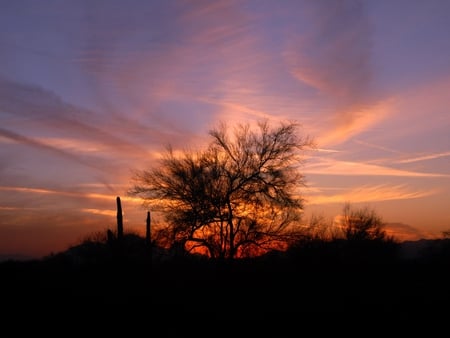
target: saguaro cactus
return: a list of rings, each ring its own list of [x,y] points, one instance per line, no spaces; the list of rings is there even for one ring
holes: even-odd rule
[[[123,220],[121,202],[120,197],[118,197],[116,198],[117,208],[117,236],[118,240],[122,240],[123,238]]]
[[[149,245],[151,244],[151,231],[150,233],[151,227],[150,229],[151,222],[150,215],[150,211],[147,211],[146,226],[146,244]]]

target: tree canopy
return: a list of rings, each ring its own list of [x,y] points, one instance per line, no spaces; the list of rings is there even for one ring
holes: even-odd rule
[[[158,164],[149,169],[136,171],[133,177],[134,185],[130,190],[130,194],[141,197],[146,205],[153,209],[164,213],[166,226],[163,237],[173,245],[181,246],[183,250],[202,252],[210,257],[228,259],[258,255],[272,249],[281,249],[300,234],[300,223],[303,207],[303,200],[300,188],[305,186],[305,178],[300,171],[300,166],[305,158],[304,151],[314,148],[314,141],[308,136],[300,135],[299,130],[300,125],[295,122],[282,122],[277,126],[272,128],[267,121],[259,121],[254,128],[244,123],[236,125],[230,135],[228,126],[223,122],[208,132],[211,140],[206,149],[198,151],[183,151],[180,156],[169,146]]]

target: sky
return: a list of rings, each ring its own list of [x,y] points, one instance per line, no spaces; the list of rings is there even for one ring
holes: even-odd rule
[[[275,125],[280,121],[295,120],[301,124],[300,132],[316,140],[317,150],[307,155],[301,169],[307,183],[302,192],[305,198],[305,218],[319,216],[331,222],[342,213],[344,204],[374,209],[386,224],[388,232],[403,240],[441,237],[443,231],[450,229],[450,4],[447,0],[414,1],[398,0],[281,0],[151,1],[129,0],[19,0],[2,2],[0,14],[0,257],[40,257],[64,250],[90,235],[116,226],[116,196],[121,196],[125,231],[144,232],[147,211],[138,199],[127,196],[133,170],[149,169],[169,143],[174,149],[201,149],[208,141],[208,131],[219,123],[252,123],[264,119]]]

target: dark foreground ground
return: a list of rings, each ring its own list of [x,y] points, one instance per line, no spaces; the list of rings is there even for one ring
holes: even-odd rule
[[[427,260],[340,261],[333,259],[306,259],[278,257],[231,262],[214,262],[201,259],[180,258],[156,261],[150,255],[143,257],[115,257],[104,260],[77,261],[63,256],[33,261],[11,261],[0,263],[2,320],[0,327],[2,338],[52,332],[61,336],[99,333],[105,335],[124,333],[126,337],[142,336],[161,337],[184,337],[199,336],[218,337],[243,336],[296,337],[306,332],[313,332],[317,335],[328,332],[360,332],[362,337],[388,328],[392,334],[394,324],[403,336],[407,331],[427,327],[429,335],[433,330],[448,332],[450,325],[450,289],[449,262],[443,259]]]

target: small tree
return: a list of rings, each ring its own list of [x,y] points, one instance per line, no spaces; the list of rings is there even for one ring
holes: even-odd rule
[[[350,203],[345,203],[343,210],[343,218],[342,229],[344,234],[344,238],[350,241],[380,240],[388,240],[387,235],[384,229],[385,225],[379,215],[373,210],[366,207],[359,209],[352,209]]]
[[[304,176],[298,171],[303,159],[302,151],[313,148],[313,141],[308,137],[303,137],[298,134],[298,124],[294,122],[282,123],[276,128],[271,129],[266,120],[258,123],[256,129],[252,129],[249,124],[239,124],[235,127],[233,137],[229,136],[226,124],[222,124],[208,132],[212,139],[206,150],[197,152],[184,151],[181,156],[176,156],[169,146],[159,165],[148,170],[137,171],[133,178],[135,184],[129,193],[143,197],[144,203],[164,212],[170,233],[172,243],[189,250],[202,249],[212,258],[233,258],[258,254],[285,245],[297,235],[299,230],[295,227],[300,219],[303,208],[303,201],[299,188],[305,185]]]
[[[347,262],[358,263],[367,263],[371,262],[384,263],[393,263],[398,256],[399,244],[393,236],[388,236],[385,230],[385,224],[380,216],[374,210],[367,207],[363,207],[359,209],[353,209],[348,202],[343,207],[343,220],[341,225],[345,240],[345,245],[340,248],[341,255]]]

